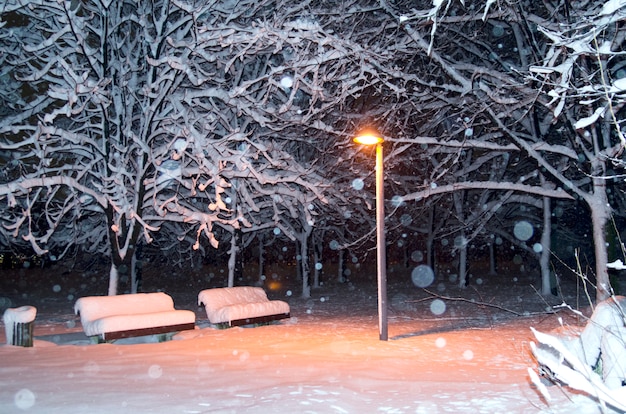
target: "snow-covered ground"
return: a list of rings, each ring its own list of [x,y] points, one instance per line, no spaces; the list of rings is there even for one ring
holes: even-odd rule
[[[271,298],[289,301],[293,318],[272,325],[219,330],[209,326],[204,309],[197,306],[193,292],[175,295],[177,309],[190,309],[197,313],[197,330],[180,333],[171,342],[157,343],[153,337],[120,340],[113,344],[91,344],[82,331],[79,320],[72,311],[74,292],[65,302],[21,295],[38,308],[33,349],[0,345],[0,412],[79,413],[411,413],[601,413],[600,408],[590,397],[549,386],[552,401],[545,401],[529,381],[527,367],[535,367],[528,345],[533,338],[529,326],[548,332],[558,327],[559,316],[568,325],[579,326],[584,323],[566,309],[556,315],[544,313],[547,306],[524,281],[489,285],[487,278],[484,285],[462,290],[440,284],[434,296],[409,284],[390,283],[389,342],[379,341],[375,283],[336,284],[314,290],[311,300],[300,299],[289,291],[270,292]],[[5,344],[3,327],[0,339]]]

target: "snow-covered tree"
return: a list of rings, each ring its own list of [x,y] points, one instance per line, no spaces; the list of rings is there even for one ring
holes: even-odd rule
[[[240,251],[239,235],[251,241],[257,232],[276,232],[301,242],[321,225],[349,230],[342,247],[371,230],[362,228],[351,234],[355,222],[371,222],[368,193],[350,190],[351,179],[364,178],[367,192],[372,164],[356,162],[352,134],[365,120],[373,121],[386,136],[387,197],[394,205],[389,214],[403,211],[395,205],[418,201],[437,216],[433,195],[440,195],[452,210],[452,192],[478,205],[458,204],[465,218],[446,217],[444,224],[473,237],[483,237],[516,201],[531,205],[540,224],[545,197],[584,201],[590,208],[594,229],[598,299],[606,296],[609,290],[603,229],[620,192],[607,193],[609,163],[620,159],[624,141],[622,131],[624,65],[618,57],[623,45],[623,1],[572,3],[427,1],[418,2],[362,1],[311,2],[265,1],[163,1],[141,2],[9,0],[0,5],[1,99],[8,104],[0,121],[0,197],[4,237],[17,237],[30,243],[37,253],[79,245],[112,257],[110,293],[116,293],[118,271],[133,268],[136,245],[158,240],[158,245],[207,252],[221,242],[230,241],[233,255]],[[410,224],[421,231],[429,228],[425,215]]]
[[[330,140],[348,137],[354,122],[340,109],[347,102],[378,85],[394,88],[389,79],[402,76],[385,67],[378,47],[369,49],[368,27],[343,27],[339,17],[358,21],[370,19],[371,7],[345,2],[328,17],[313,12],[314,4],[294,5],[285,1],[196,3],[173,1],[59,2],[10,0],[1,5],[4,78],[9,77],[2,97],[19,94],[7,116],[0,121],[0,150],[7,161],[0,187],[3,227],[12,237],[26,240],[39,255],[48,252],[58,239],[63,250],[72,245],[111,256],[109,294],[116,294],[119,272],[134,273],[136,246],[158,239],[161,246],[180,244],[179,249],[205,249],[205,240],[213,247],[238,232],[281,231],[289,237],[307,233],[332,192],[327,177],[338,158]],[[358,41],[343,35],[352,31]],[[339,192],[332,199],[344,199]]]
[[[526,1],[510,3],[488,1],[467,3],[461,1],[445,0],[422,4],[422,8],[381,2],[387,12],[395,17],[406,34],[397,49],[413,48],[425,58],[414,59],[427,66],[428,70],[415,69],[419,89],[414,94],[415,112],[423,115],[419,137],[404,134],[402,142],[515,153],[533,160],[547,180],[540,182],[538,175],[521,183],[515,175],[500,183],[491,181],[452,183],[437,186],[435,192],[472,188],[506,189],[540,196],[580,198],[589,206],[594,229],[597,293],[598,300],[606,298],[610,291],[606,263],[605,226],[611,212],[606,190],[608,163],[621,156],[624,143],[622,130],[623,108],[623,66],[618,58],[623,48],[623,2],[568,2],[556,4]],[[406,195],[405,199],[423,198],[434,192],[430,187]],[[471,137],[463,133],[472,130]],[[412,114],[411,120],[420,116]]]
[[[251,225],[244,214],[259,207],[248,197],[248,190],[263,191],[270,197],[282,191],[305,207],[312,197],[323,199],[324,186],[286,152],[281,138],[260,141],[254,130],[261,127],[267,136],[272,133],[255,106],[261,107],[265,99],[252,91],[246,92],[248,77],[253,75],[276,92],[281,83],[268,77],[268,64],[258,73],[249,74],[245,68],[262,62],[257,50],[248,62],[234,51],[238,46],[245,50],[256,41],[269,51],[276,49],[276,39],[260,38],[253,33],[231,29],[233,13],[226,2],[223,7],[193,6],[185,2],[74,2],[8,1],[0,11],[6,24],[3,33],[4,50],[12,51],[5,60],[15,80],[29,85],[30,96],[22,93],[22,99],[0,125],[0,148],[19,172],[0,184],[0,194],[5,204],[4,225],[14,236],[28,240],[38,254],[45,253],[52,238],[61,238],[66,246],[73,244],[110,255],[112,261],[109,294],[116,294],[118,271],[132,268],[138,242],[150,242],[163,223],[177,223],[181,241],[190,230],[196,234],[194,247],[198,249],[202,235],[216,248],[218,242],[213,228],[217,225],[229,230]],[[254,187],[239,186],[243,208],[229,209],[227,193],[232,186],[231,180],[242,177]]]

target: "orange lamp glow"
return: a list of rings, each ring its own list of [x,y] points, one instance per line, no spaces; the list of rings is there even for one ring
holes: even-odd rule
[[[380,144],[384,142],[384,138],[382,136],[377,130],[373,129],[366,129],[359,132],[354,139],[354,142],[365,145],[375,145]]]

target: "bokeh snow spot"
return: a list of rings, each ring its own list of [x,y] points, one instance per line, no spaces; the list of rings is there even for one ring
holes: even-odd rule
[[[400,218],[400,221],[401,225],[405,226],[409,226],[412,222],[413,221],[412,217],[408,214],[404,213]]]
[[[431,302],[430,307],[430,311],[435,315],[440,315],[444,313],[446,309],[446,306],[444,301],[440,299],[436,299]]]
[[[14,395],[14,403],[16,407],[22,410],[27,410],[33,407],[35,403],[36,399],[35,395],[31,390],[27,389],[21,389]]]
[[[83,369],[84,373],[88,376],[95,376],[100,372],[100,368],[98,364],[94,361],[88,361],[83,367]]]
[[[454,247],[457,248],[461,249],[466,247],[468,243],[468,239],[463,236],[456,236],[454,240]]]
[[[358,178],[352,181],[352,187],[356,190],[362,190],[364,187],[364,182],[362,179]]]
[[[447,343],[446,339],[442,337],[438,337],[435,342],[435,344],[437,348],[441,348],[445,347]]]
[[[474,355],[472,351],[471,350],[467,350],[463,352],[463,358],[468,361],[473,359]]]
[[[241,362],[245,362],[250,359],[250,354],[249,352],[244,350],[245,351],[240,352],[238,356],[238,357]]]
[[[283,88],[288,89],[292,87],[293,85],[293,78],[289,76],[286,75],[281,78],[280,83]]]
[[[420,265],[413,269],[411,277],[412,281],[417,287],[424,288],[429,286],[433,283],[434,279],[434,272],[429,266],[425,265]]]
[[[148,374],[150,378],[156,379],[161,377],[163,373],[163,368],[159,365],[155,364],[150,366],[148,370]]]
[[[423,252],[419,250],[416,250],[411,253],[411,260],[417,263],[421,262],[422,261],[424,257]]]
[[[552,214],[555,217],[562,217],[564,212],[564,210],[562,207],[558,206],[554,208]]]
[[[404,200],[402,196],[398,195],[394,195],[391,200],[392,205],[395,207],[399,207],[403,205],[404,204]]]
[[[516,223],[514,227],[514,234],[517,239],[521,241],[526,241],[530,239],[533,235],[534,231],[533,226],[529,222],[525,221],[521,221]]]

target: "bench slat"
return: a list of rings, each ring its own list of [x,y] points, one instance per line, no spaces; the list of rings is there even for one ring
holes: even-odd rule
[[[169,333],[195,329],[195,323],[189,323],[183,324],[147,328],[113,332],[106,332],[100,335],[98,335],[102,340],[107,341],[125,338],[158,334]]]
[[[229,321],[231,326],[241,326],[245,325],[252,324],[264,323],[283,319],[290,318],[290,313],[285,313],[281,314],[278,314],[255,317]]]

